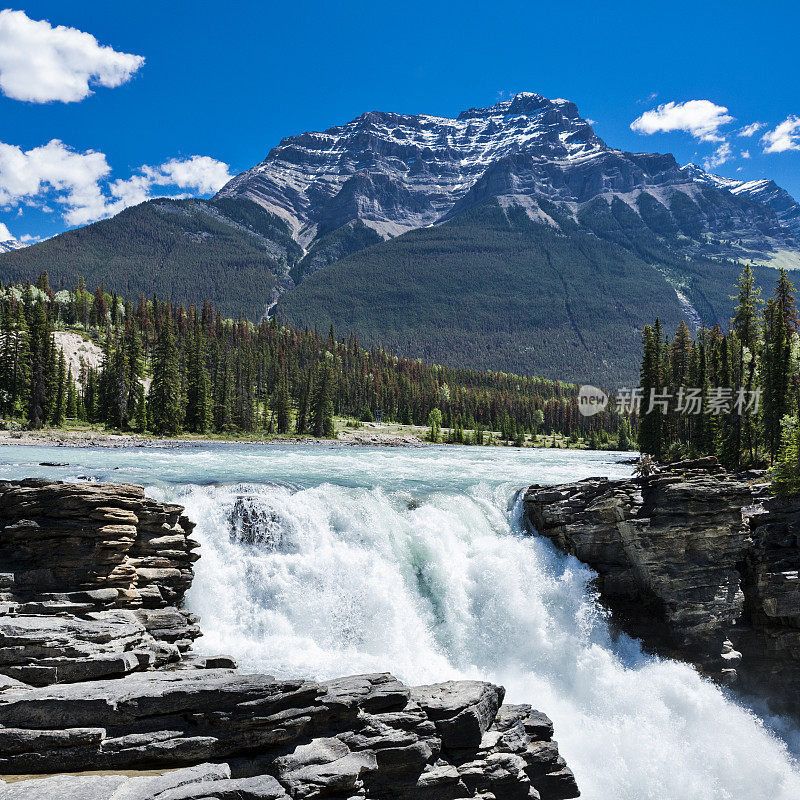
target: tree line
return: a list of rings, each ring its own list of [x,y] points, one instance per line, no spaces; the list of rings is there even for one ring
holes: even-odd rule
[[[256,324],[243,319],[227,319],[209,302],[187,308],[156,297],[131,302],[99,286],[91,293],[80,278],[73,288],[52,292],[46,272],[35,283],[0,287],[0,416],[22,419],[30,429],[62,425],[67,420],[166,436],[185,432],[201,434],[265,433],[334,436],[334,415],[365,421],[378,420],[427,426],[435,409],[454,441],[476,441],[463,433],[498,431],[504,441],[517,441],[526,434],[551,433],[585,437],[597,447],[631,439],[629,422],[611,409],[589,419],[577,412],[576,385],[532,377],[447,367],[395,356],[378,347],[363,349],[354,334],[339,341],[332,327],[327,335],[278,323],[275,318]],[[75,330],[102,348],[101,364],[80,363],[74,374],[54,336],[60,330]]]
[[[798,461],[798,315],[794,287],[785,270],[781,269],[772,295],[764,302],[750,266],[745,265],[735,285],[735,310],[728,329],[702,327],[693,335],[683,321],[670,341],[659,320],[643,329],[639,400],[640,404],[638,440],[640,450],[659,460],[675,460],[688,456],[715,455],[725,467],[733,471],[747,466],[773,465],[774,486],[780,494],[797,494],[800,490],[800,472]]]

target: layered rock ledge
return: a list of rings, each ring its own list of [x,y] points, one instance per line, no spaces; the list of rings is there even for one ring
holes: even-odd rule
[[[524,498],[525,516],[530,528],[597,571],[596,588],[621,627],[660,653],[689,661],[706,673],[725,682],[736,682],[742,690],[764,696],[776,710],[800,714],[800,531],[800,502],[788,503],[766,498],[766,487],[754,473],[727,475],[713,457],[671,465],[655,476],[625,480],[589,479],[565,485],[529,487]]]
[[[0,623],[0,799],[19,800],[71,796],[77,800],[247,800],[258,798],[457,798],[555,800],[579,796],[574,777],[559,754],[550,719],[526,705],[503,705],[504,689],[485,682],[468,680],[408,688],[389,674],[361,675],[323,682],[240,673],[229,657],[201,658],[190,654],[191,642],[199,633],[196,619],[181,608],[198,549],[182,507],[148,501],[140,487],[105,484],[70,484],[28,480],[0,485],[0,570],[3,574]]]

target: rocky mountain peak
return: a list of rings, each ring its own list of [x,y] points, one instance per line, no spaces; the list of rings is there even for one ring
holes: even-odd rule
[[[8,239],[0,240],[0,253],[9,252],[13,250],[19,249],[25,246],[23,243],[12,237]]]
[[[523,207],[531,218],[559,228],[556,216],[578,222],[583,209],[588,203],[622,201],[644,226],[690,255],[745,259],[768,264],[777,259],[787,266],[800,265],[800,246],[794,236],[800,232],[800,208],[780,187],[755,182],[744,184],[710,175],[693,164],[681,169],[670,154],[629,153],[608,147],[572,102],[525,91],[488,107],[463,110],[456,119],[370,110],[345,124],[282,139],[262,163],[236,177],[219,192],[219,197],[251,199],[286,222],[293,238],[308,252],[314,250],[312,272],[360,247],[416,229],[441,223],[473,207],[492,201]],[[546,210],[555,202],[560,209],[555,217]],[[353,235],[354,226],[369,233]]]
[[[767,206],[773,210],[779,222],[800,241],[800,204],[785,190],[770,179],[759,179],[748,181],[733,179],[710,173],[692,162],[682,167],[682,171],[696,182],[729,191],[735,196],[746,198]]]

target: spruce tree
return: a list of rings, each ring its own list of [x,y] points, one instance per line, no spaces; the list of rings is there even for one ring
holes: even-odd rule
[[[334,437],[333,410],[333,391],[334,391],[332,370],[330,364],[324,360],[318,367],[315,377],[315,385],[310,407],[312,434],[318,438]]]
[[[287,384],[285,376],[282,376],[280,380],[272,402],[272,407],[277,433],[282,434],[287,434],[290,429],[290,402]]]
[[[26,414],[27,426],[32,429],[39,429],[43,427],[46,421],[47,395],[50,380],[48,372],[50,366],[51,334],[44,304],[40,299],[35,303],[32,314],[30,327],[31,357],[30,382]]]
[[[197,326],[191,339],[187,373],[187,393],[186,426],[188,430],[197,433],[207,433],[211,424],[211,383],[206,361],[206,353],[205,338],[201,328]]]
[[[771,459],[775,459],[781,440],[781,421],[790,408],[790,389],[792,346],[798,323],[797,314],[793,292],[795,287],[788,279],[786,271],[782,269],[773,296],[765,306],[761,356],[760,383],[763,390],[762,421],[766,446]]]
[[[55,395],[50,418],[51,424],[55,427],[59,427],[63,424],[66,413],[68,387],[67,386],[67,371],[65,358],[62,350],[59,355],[58,366],[55,385]]]
[[[639,419],[639,448],[641,452],[652,456],[657,460],[661,460],[663,456],[662,424],[663,420],[661,409],[657,407],[648,412],[651,394],[661,392],[662,336],[660,323],[657,319],[654,327],[646,325],[643,332],[643,358],[640,376],[642,399],[641,411]]]
[[[176,435],[179,431],[182,418],[182,411],[180,399],[180,373],[178,361],[178,353],[175,341],[171,314],[167,311],[163,316],[154,355],[153,368],[153,378],[148,397],[150,426],[157,435]]]

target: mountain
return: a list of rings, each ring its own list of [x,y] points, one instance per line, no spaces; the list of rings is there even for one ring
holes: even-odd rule
[[[628,153],[606,145],[571,102],[525,93],[491,107],[465,110],[456,119],[372,111],[338,127],[284,138],[260,164],[236,176],[211,200],[155,200],[127,210],[116,217],[54,238],[24,251],[0,255],[0,279],[34,278],[45,267],[58,285],[83,274],[90,286],[100,280],[131,297],[143,291],[195,303],[207,295],[227,313],[259,318],[277,303],[276,314],[296,324],[356,333],[364,344],[382,344],[404,354],[448,363],[573,380],[635,381],[641,327],[659,314],[669,329],[685,318],[693,324],[726,324],[731,312],[731,286],[742,261],[753,262],[764,285],[774,283],[774,266],[800,267],[800,240],[789,196],[777,187],[729,186],[705,172],[680,167],[670,154]]]
[[[455,119],[371,111],[342,126],[286,138],[258,165],[232,179],[217,196],[250,199],[286,221],[296,239],[308,252],[294,274],[298,279],[367,244],[447,220],[494,197],[504,205],[520,205],[545,224],[562,227],[548,211],[556,204],[556,212],[586,230],[580,212],[592,203],[622,199],[645,226],[683,255],[748,260],[767,265],[800,265],[800,244],[770,206],[744,195],[736,195],[705,180],[698,181],[679,167],[672,155],[622,152],[607,146],[569,100],[549,100],[527,92],[490,107],[464,111]]]
[[[734,195],[745,197],[768,206],[774,210],[778,219],[788,228],[792,231],[796,238],[800,239],[800,204],[784,189],[778,186],[773,180],[765,179],[749,181],[740,181],[709,173],[694,164],[689,163],[682,168],[694,181],[711,185],[728,190]]]
[[[12,238],[0,241],[0,253],[4,253],[23,248],[27,245],[20,242],[12,237]]]
[[[113,218],[65,233],[36,245],[0,256],[0,276],[4,281],[33,279],[46,269],[54,287],[72,285],[80,274],[90,288],[104,282],[107,287],[129,297],[155,294],[197,304],[207,299],[219,305],[223,313],[233,316],[243,313],[257,320],[274,303],[281,291],[293,283],[288,276],[290,265],[298,261],[302,253],[284,222],[252,202],[237,200],[180,200],[158,199],[125,210]]]

